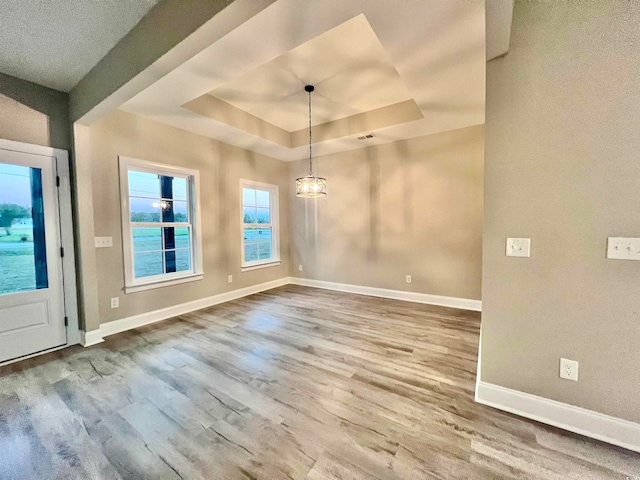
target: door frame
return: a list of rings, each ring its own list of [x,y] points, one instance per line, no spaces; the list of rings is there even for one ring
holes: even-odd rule
[[[63,279],[63,291],[65,312],[68,322],[66,327],[67,331],[67,343],[63,346],[21,357],[0,363],[0,365],[4,365],[47,353],[80,343],[80,335],[78,309],[75,256],[74,227],[72,205],[69,154],[66,150],[43,146],[24,143],[10,140],[0,139],[0,149],[28,154],[55,158],[57,163],[54,167],[60,183],[57,189],[59,216],[59,226],[60,243],[65,252],[62,259]]]

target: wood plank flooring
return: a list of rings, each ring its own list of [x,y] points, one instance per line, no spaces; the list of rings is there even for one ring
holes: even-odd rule
[[[640,477],[640,455],[538,424],[473,403],[480,317],[478,313],[294,286],[286,286],[107,338],[106,343],[87,349],[75,347],[0,368],[0,479],[433,479],[484,478],[555,479],[622,479]]]

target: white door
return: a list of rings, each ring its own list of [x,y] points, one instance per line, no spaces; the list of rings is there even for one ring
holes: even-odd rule
[[[0,362],[6,361],[67,344],[65,321],[62,257],[59,224],[59,201],[56,183],[56,159],[53,157],[0,149]]]

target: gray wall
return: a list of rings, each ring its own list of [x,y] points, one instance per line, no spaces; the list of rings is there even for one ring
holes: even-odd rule
[[[69,150],[71,145],[68,103],[69,99],[68,94],[0,73],[0,138]]]
[[[328,197],[316,200],[299,199],[291,190],[292,258],[292,275],[320,280],[480,300],[482,243],[484,126],[476,126],[373,147],[315,158],[316,173],[328,179]],[[293,185],[296,177],[307,175],[308,161],[291,163],[289,184]],[[404,277],[412,274],[412,284],[407,284]],[[298,271],[298,264],[303,264],[303,272]]]
[[[492,383],[634,421],[640,423],[640,262],[606,260],[606,236],[640,236],[640,2],[612,1],[589,2],[515,2],[510,53],[488,64],[485,179],[485,212],[483,262],[483,306],[482,381]],[[511,236],[532,238],[531,258],[505,258],[505,238]],[[560,356],[580,361],[579,382],[563,381],[558,376]]]
[[[113,236],[113,248],[96,249],[99,314],[100,323],[106,322],[187,302],[224,292],[285,277],[289,275],[288,210],[288,164],[279,161],[121,111],[115,111],[89,127],[94,226],[95,236]],[[200,170],[204,271],[204,280],[128,294],[123,292],[124,281],[118,164],[119,155]],[[245,272],[240,271],[240,234],[241,216],[239,184],[241,178],[279,185],[280,192],[281,265]],[[110,309],[110,297],[120,296],[120,308]],[[226,277],[233,274],[233,283],[229,284]]]

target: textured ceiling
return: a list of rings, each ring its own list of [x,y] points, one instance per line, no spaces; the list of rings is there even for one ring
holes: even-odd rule
[[[0,72],[68,93],[90,70],[151,8],[159,0],[0,0]]]

